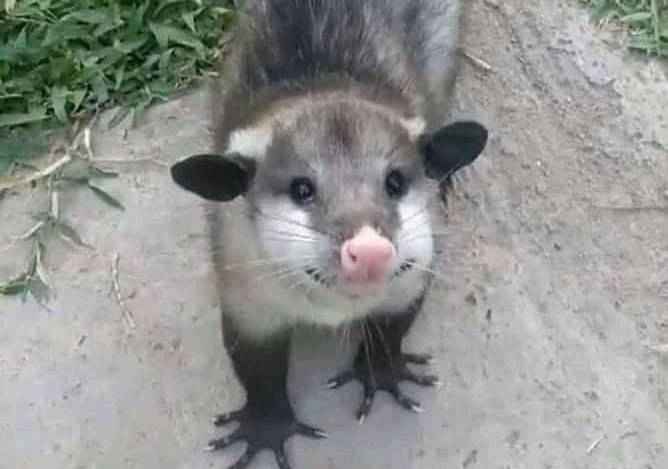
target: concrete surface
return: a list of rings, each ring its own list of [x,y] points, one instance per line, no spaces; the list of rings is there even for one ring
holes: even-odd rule
[[[295,468],[667,469],[668,465],[668,357],[650,347],[668,342],[668,209],[668,158],[668,86],[666,65],[627,54],[615,34],[596,30],[576,1],[531,0],[476,1],[465,48],[494,67],[490,73],[465,62],[453,114],[480,117],[493,129],[493,139],[483,158],[460,179],[451,207],[442,282],[410,337],[407,349],[434,352],[440,360],[434,368],[447,383],[439,392],[404,387],[428,409],[423,415],[408,415],[383,395],[378,398],[371,417],[362,427],[352,418],[361,394],[357,384],[332,392],[322,386],[346,354],[332,338],[308,334],[298,349],[293,382],[295,405],[305,421],[326,428],[331,438],[321,442],[292,439],[288,449]],[[199,202],[170,183],[165,169],[150,163],[112,164],[123,176],[102,184],[126,204],[125,214],[111,209],[79,190],[64,194],[65,215],[94,250],[74,249],[57,241],[52,244],[47,261],[55,293],[48,312],[33,303],[0,297],[0,410],[0,468],[226,468],[242,449],[212,455],[201,451],[208,439],[220,434],[209,423],[214,413],[234,409],[243,399],[221,346],[218,315],[211,291]],[[94,133],[97,158],[159,158],[166,161],[209,148],[205,94],[197,93],[153,109],[146,124],[122,137],[122,129]],[[0,275],[3,279],[23,264],[24,246],[3,247],[32,224],[29,214],[42,208],[42,193],[20,193],[0,200]],[[138,328],[126,331],[110,286],[113,254],[120,253],[120,281]],[[276,467],[266,453],[252,467]]]

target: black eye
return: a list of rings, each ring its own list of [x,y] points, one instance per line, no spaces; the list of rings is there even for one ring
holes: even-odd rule
[[[316,190],[314,182],[307,178],[296,178],[291,182],[290,189],[290,195],[294,202],[301,206],[309,203],[315,198]]]
[[[393,170],[387,175],[385,183],[385,188],[388,196],[394,199],[397,199],[403,196],[406,192],[407,188],[407,184],[405,179],[402,173],[397,170]]]

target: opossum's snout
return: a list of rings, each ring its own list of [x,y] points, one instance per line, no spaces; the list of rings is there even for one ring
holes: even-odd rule
[[[396,249],[393,243],[370,227],[365,226],[351,238],[343,242],[340,249],[340,256],[342,280],[344,290],[354,295],[358,295],[367,291],[373,291],[381,289],[396,255]]]

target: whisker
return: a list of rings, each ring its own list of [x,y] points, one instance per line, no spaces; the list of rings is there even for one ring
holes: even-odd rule
[[[362,329],[365,337],[364,344],[365,355],[367,360],[367,365],[369,369],[369,374],[371,378],[372,384],[375,388],[376,384],[375,376],[373,370],[371,359],[372,352],[370,351],[370,347],[373,347],[367,329],[366,318],[362,322]]]
[[[320,241],[316,236],[308,235],[310,234],[294,233],[292,232],[279,230],[271,228],[264,227],[263,230],[271,233],[288,236],[289,237],[297,237],[309,240],[316,241]]]
[[[305,292],[306,295],[310,294],[317,285],[324,285],[324,281],[322,275],[322,270],[318,267],[304,266],[303,270],[308,271],[306,270],[312,269],[309,275],[312,281],[307,284],[302,280],[298,282],[294,285],[288,287],[288,291],[298,287],[300,284],[306,287],[310,284],[310,288],[308,288]],[[320,281],[316,280],[315,276],[320,276]]]
[[[441,237],[452,236],[453,236],[453,232],[449,232],[447,233],[418,233],[412,236],[404,237],[398,239],[398,241],[401,241],[406,242],[407,240],[411,240],[415,238]]]
[[[401,225],[404,226],[408,222],[428,210],[432,202],[439,200],[443,194],[443,190],[441,189],[441,185],[446,181],[452,177],[463,165],[460,164],[452,169],[447,173],[439,179],[432,183],[437,188],[430,193],[424,206],[423,206],[414,213],[409,216],[404,220],[403,220]]]
[[[273,219],[304,228],[311,231],[323,234],[329,237],[336,237],[334,234],[312,227],[292,219],[271,214],[268,214],[260,210],[259,208],[251,207],[250,209],[255,213],[266,218]]]
[[[315,282],[310,282],[310,288],[307,289],[305,293],[306,296],[310,295],[313,290],[319,285]]]
[[[229,264],[222,267],[221,270],[227,270],[239,268],[254,267],[260,267],[268,265],[277,264],[283,261],[298,260],[307,260],[314,259],[318,257],[317,255],[313,254],[314,255],[296,256],[272,257],[251,260],[249,261],[233,264]]]
[[[418,216],[426,212],[429,208],[431,201],[432,200],[428,200],[426,204],[419,209],[414,213],[408,216],[406,219],[402,220],[402,226],[404,225]],[[429,199],[433,198],[430,194]]]
[[[448,233],[442,232],[444,233],[416,233],[410,236],[402,236],[397,239],[397,244],[404,244],[421,239],[430,238],[437,238],[451,236],[454,234],[451,232],[446,232]]]
[[[401,237],[397,239],[397,244],[401,245],[402,244],[406,244],[412,241],[414,241],[420,239],[429,238],[433,237],[430,234],[426,233],[416,233],[415,235],[409,236]]]
[[[431,219],[422,220],[418,223],[417,221],[413,223],[410,224],[406,222],[412,221],[412,219],[406,218],[406,219],[402,221],[401,229],[414,229],[415,227],[426,226],[431,226]]]
[[[451,279],[447,279],[443,274],[439,272],[421,265],[411,261],[410,265],[414,268],[423,272],[428,273],[432,275],[439,280],[446,283],[451,281]]]
[[[271,239],[271,238],[279,240],[291,240],[296,241],[313,244],[318,244],[319,240],[303,237],[292,235],[283,235],[279,233],[275,233],[271,231],[267,231],[269,236],[263,236],[263,239]]]
[[[371,355],[375,355],[375,344],[373,340],[373,337],[371,329],[368,318],[364,321],[366,332],[367,332],[368,342],[370,347],[370,351]]]
[[[307,225],[300,222],[299,221],[273,214],[268,214],[256,207],[248,205],[240,205],[238,206],[232,206],[228,208],[232,210],[221,210],[219,213],[223,214],[223,216],[228,216],[232,215],[234,210],[238,215],[240,211],[242,212],[250,212],[263,217],[280,221],[289,224],[301,227],[315,233],[326,235],[326,236],[336,238],[336,235]]]
[[[296,233],[288,231],[280,230],[268,227],[263,227],[264,232],[265,231],[297,238],[297,237],[305,239],[303,240],[320,241],[316,235],[327,233],[322,233],[315,229],[284,217],[273,216],[254,210],[253,211],[266,218],[276,219],[286,223],[287,224],[291,224],[310,230],[314,234],[306,233]],[[220,212],[225,216],[230,216],[233,214],[229,212]]]
[[[388,342],[387,342],[381,327],[374,321],[370,321],[375,327],[378,333],[378,336],[382,345],[387,358],[388,358],[391,367],[394,367],[392,355]]]
[[[348,323],[344,324],[340,339],[339,338],[338,345],[338,350],[341,350],[345,348],[350,339],[351,330],[351,326]]]
[[[279,237],[270,237],[268,236],[263,239],[267,241],[275,242],[284,243],[282,242],[301,243],[307,245],[315,245],[318,243],[312,240],[295,238]]]
[[[249,279],[249,283],[254,283],[261,282],[270,278],[275,278],[273,277],[279,276],[285,273],[290,273],[295,270],[293,267],[291,268],[276,269],[270,272],[257,276],[253,278]]]
[[[412,228],[408,230],[403,231],[397,239],[399,240],[403,240],[415,235],[422,235],[434,233],[431,229],[431,224],[427,223],[423,224]]]
[[[296,282],[288,286],[286,290],[291,291],[301,286],[306,286],[306,284],[303,279],[298,279]]]
[[[326,269],[319,266],[310,266],[306,269],[307,273],[311,277],[315,284],[328,288],[332,285],[333,276]]]
[[[259,276],[254,279],[251,279],[251,282],[256,282],[265,280],[270,279],[277,280],[283,278],[288,277],[303,270],[303,266],[293,267],[295,266],[287,268],[280,269],[267,273],[269,274]]]

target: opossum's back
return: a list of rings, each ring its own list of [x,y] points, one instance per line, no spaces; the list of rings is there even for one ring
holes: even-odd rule
[[[450,0],[255,0],[249,2],[245,24],[245,49],[242,64],[247,85],[252,89],[274,84],[306,80],[330,74],[344,74],[358,81],[410,89],[423,74],[441,68],[456,41],[459,2]]]

